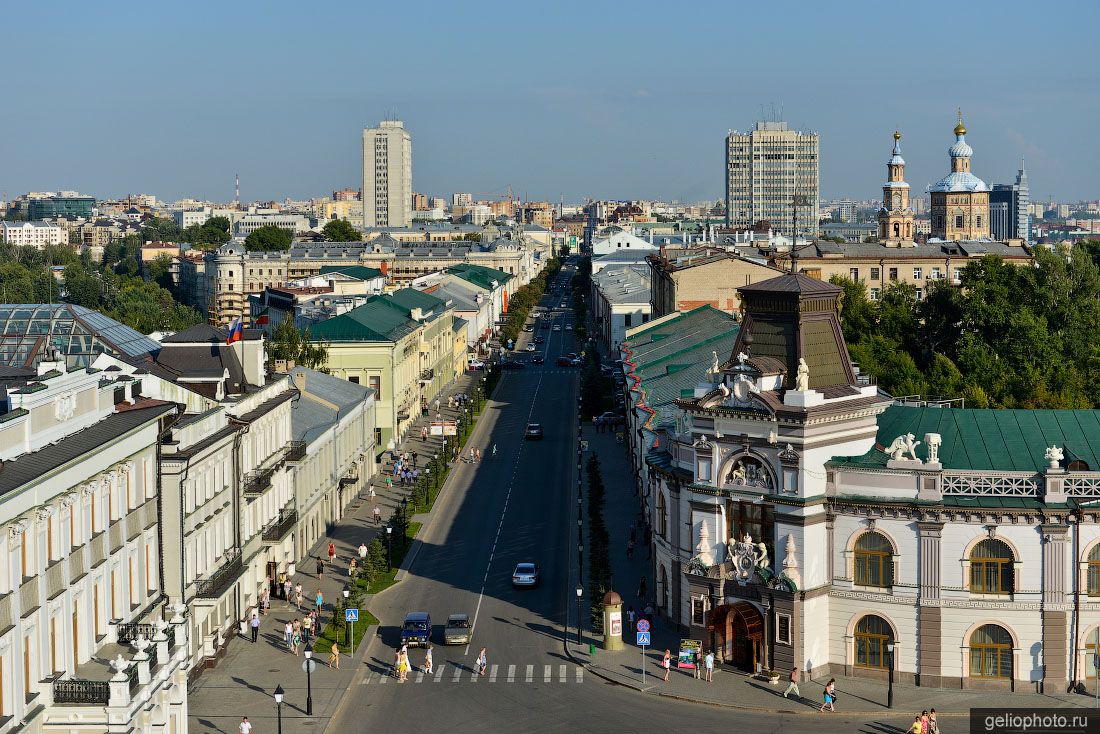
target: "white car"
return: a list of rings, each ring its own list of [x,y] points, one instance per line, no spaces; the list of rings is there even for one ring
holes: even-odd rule
[[[552,328],[553,328],[553,331],[558,332],[562,331],[562,327],[559,325],[555,324]]]
[[[572,331],[573,329],[573,325],[571,324],[566,324],[565,329],[567,331]]]
[[[528,352],[534,352],[536,351],[536,347],[534,343],[528,343],[525,349]]]
[[[468,369],[475,370],[481,370],[485,368],[485,363],[481,360],[477,359],[473,359],[468,361]]]

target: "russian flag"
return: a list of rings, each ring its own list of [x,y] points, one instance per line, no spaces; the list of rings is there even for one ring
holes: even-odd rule
[[[231,344],[237,341],[243,340],[243,325],[242,320],[239,316],[231,323],[227,337],[227,344]]]

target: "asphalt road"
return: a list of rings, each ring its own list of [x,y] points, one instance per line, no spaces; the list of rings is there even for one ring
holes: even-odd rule
[[[419,732],[606,732],[684,729],[712,731],[735,722],[755,731],[878,732],[904,731],[904,717],[897,717],[894,726],[845,719],[842,715],[792,716],[741,713],[642,694],[607,683],[572,664],[563,652],[563,625],[575,625],[576,547],[576,419],[577,369],[555,366],[556,356],[577,350],[571,331],[541,331],[546,364],[507,371],[469,446],[480,446],[484,460],[478,465],[460,465],[421,536],[424,543],[405,580],[375,599],[371,609],[381,621],[380,635],[369,642],[366,657],[331,725],[332,732],[401,730]],[[432,615],[435,675],[422,673],[423,651],[413,650],[409,656],[415,668],[404,685],[389,676],[402,618],[409,611],[427,611]],[[474,642],[468,646],[442,646],[442,627],[449,613],[465,612],[475,619]],[[512,589],[510,579],[515,563],[528,561],[540,564],[543,583],[536,589]],[[527,422],[541,422],[546,437],[541,441],[524,441],[523,430]],[[473,672],[480,647],[487,647],[489,670],[482,678]],[[497,443],[497,459],[490,459],[492,443]],[[525,333],[518,348],[535,334]],[[554,322],[572,321],[571,313]],[[553,296],[554,306],[566,298]]]

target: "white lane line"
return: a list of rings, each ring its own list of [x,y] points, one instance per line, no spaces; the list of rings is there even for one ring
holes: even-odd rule
[[[526,666],[526,675],[525,682],[530,684],[533,680],[533,671],[534,667],[531,663]]]
[[[583,683],[583,667],[578,667],[575,669],[576,673],[576,683]]]
[[[441,664],[435,675],[434,680],[435,682],[439,682],[443,675],[443,670],[446,664]]]
[[[462,673],[462,669],[460,666],[456,666],[452,679],[452,683],[458,683]]]
[[[490,666],[489,678],[489,682],[495,682],[497,677],[498,665],[495,664]]]
[[[513,664],[508,666],[507,677],[507,682],[510,683],[514,682],[516,666]]]
[[[559,664],[559,683],[565,683],[567,678],[567,668],[566,664]]]
[[[390,677],[389,675],[381,675],[379,681],[377,682],[381,685],[382,684],[386,684]]]
[[[550,683],[552,675],[551,673],[552,667],[548,664],[544,666],[544,673],[543,677],[544,683]]]
[[[478,671],[476,670],[475,670],[471,672],[470,681],[471,683],[475,683],[478,681],[479,675]]]
[[[418,672],[415,683],[420,683],[423,681],[424,675],[424,670],[423,672],[422,670]]]

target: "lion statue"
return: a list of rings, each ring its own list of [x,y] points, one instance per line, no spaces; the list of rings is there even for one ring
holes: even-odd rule
[[[915,453],[915,449],[922,442],[916,441],[913,433],[907,433],[894,439],[894,440],[886,450],[892,461],[903,461],[905,454],[909,454],[912,461],[920,462]]]

